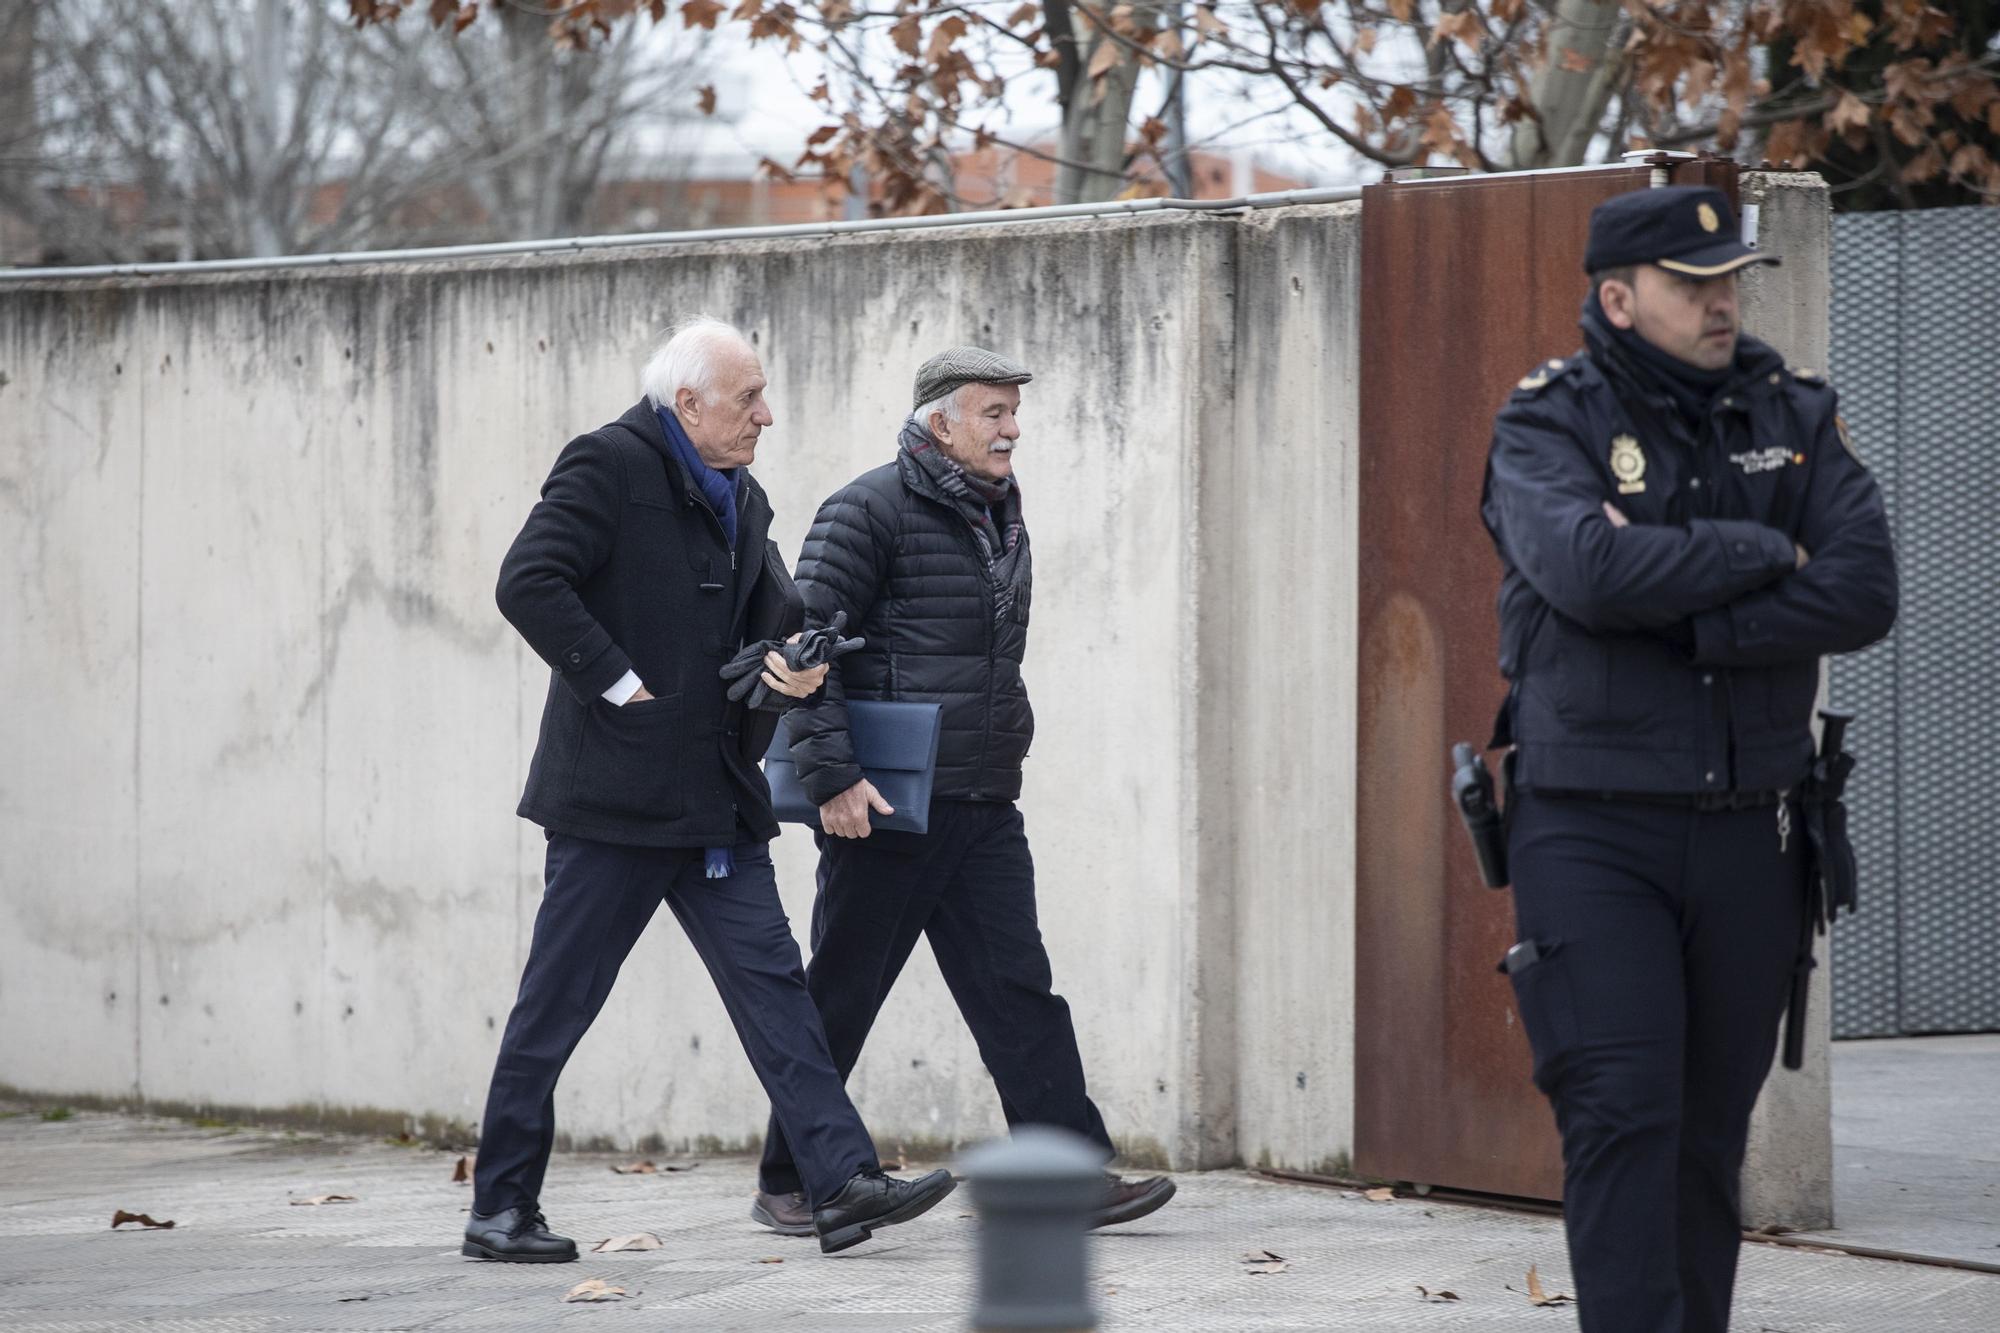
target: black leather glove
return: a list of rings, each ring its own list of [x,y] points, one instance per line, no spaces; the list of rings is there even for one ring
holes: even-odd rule
[[[767,708],[774,697],[788,699],[772,690],[762,679],[765,654],[778,651],[791,671],[800,671],[835,662],[839,658],[866,645],[864,638],[844,639],[839,635],[846,622],[845,611],[839,611],[828,625],[801,635],[797,642],[787,643],[768,639],[747,645],[719,670],[722,678],[732,682],[726,694],[731,701],[743,701],[751,709]]]
[[[832,663],[844,656],[865,646],[866,640],[862,637],[847,639],[840,636],[847,619],[845,610],[836,612],[828,624],[800,636],[799,642],[782,645],[781,651],[789,668],[795,671]]]

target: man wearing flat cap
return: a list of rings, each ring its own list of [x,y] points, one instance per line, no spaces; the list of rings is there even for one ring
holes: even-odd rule
[[[1069,1007],[1053,990],[1050,961],[1038,929],[1033,864],[1017,799],[1034,721],[1022,677],[1032,586],[1030,545],[1012,462],[1026,368],[990,350],[958,346],[921,365],[893,460],[856,478],[821,505],[796,569],[809,627],[825,625],[840,611],[867,645],[832,665],[821,691],[793,716],[791,756],[806,795],[820,806],[820,858],[807,981],[842,1077],[850,1073],[877,1014],[920,936],[928,936],[934,957],[995,1083],[1008,1125],[1048,1124],[1081,1134],[1111,1158],[1112,1142],[1088,1094]],[[894,813],[856,763],[846,707],[849,699],[935,702],[943,720],[926,834],[873,828],[870,813]],[[775,1117],[769,1128],[753,1217],[781,1233],[809,1235],[811,1223],[790,1144]],[[1129,1182],[1107,1174],[1095,1226],[1132,1220],[1163,1206],[1175,1188],[1165,1177]]]
[[[1738,272],[1777,259],[1742,243],[1727,195],[1708,187],[1663,187],[1610,198],[1591,217],[1582,352],[1532,369],[1496,419],[1482,511],[1502,564],[1500,666],[1512,685],[1494,743],[1512,746],[1508,846],[1519,940],[1504,962],[1532,1051],[1534,1083],[1550,1098],[1564,1143],[1564,1215],[1583,1329],[1638,1333],[1725,1333],[1739,1244],[1739,1178],[1751,1112],[1770,1067],[1796,969],[1809,966],[1819,829],[1811,722],[1822,655],[1857,651],[1887,634],[1897,611],[1897,572],[1880,492],[1848,440],[1831,387],[1739,329]]]

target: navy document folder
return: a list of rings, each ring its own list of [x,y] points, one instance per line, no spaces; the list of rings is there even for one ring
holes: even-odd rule
[[[872,828],[926,834],[941,730],[941,704],[930,703],[848,700],[846,708],[854,755],[865,776],[895,810],[893,816],[870,812]],[[782,718],[765,757],[765,770],[771,791],[774,811],[778,821],[819,828],[819,808],[805,795],[790,755],[791,721],[800,711],[791,709]]]

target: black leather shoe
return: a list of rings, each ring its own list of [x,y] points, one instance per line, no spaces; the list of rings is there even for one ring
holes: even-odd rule
[[[908,1222],[930,1209],[950,1194],[957,1184],[948,1170],[936,1170],[909,1182],[886,1175],[877,1168],[858,1173],[832,1199],[812,1213],[822,1252],[832,1254],[868,1241],[876,1228]]]
[[[755,1197],[750,1211],[752,1219],[779,1235],[799,1237],[815,1235],[813,1213],[803,1192],[772,1194],[760,1191]]]
[[[471,1213],[460,1252],[471,1258],[520,1263],[554,1263],[575,1261],[578,1256],[574,1240],[550,1232],[539,1208],[528,1206],[506,1209],[490,1215]]]
[[[1091,1229],[1132,1221],[1148,1215],[1165,1205],[1176,1193],[1176,1184],[1170,1178],[1159,1176],[1136,1181],[1127,1181],[1115,1175],[1107,1175],[1104,1200],[1091,1216],[1089,1223]]]

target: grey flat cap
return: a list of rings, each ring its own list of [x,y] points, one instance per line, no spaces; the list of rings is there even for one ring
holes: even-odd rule
[[[913,410],[971,383],[1018,385],[1032,381],[1032,373],[1013,360],[994,352],[974,346],[960,346],[938,353],[924,362],[917,372],[914,383]]]

